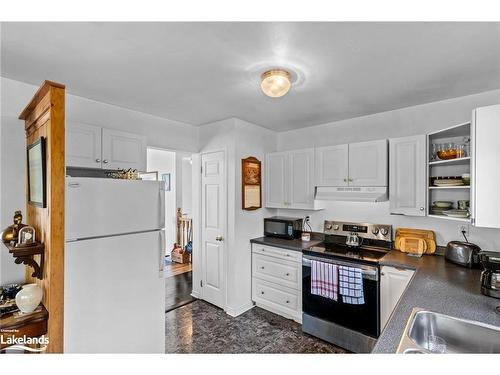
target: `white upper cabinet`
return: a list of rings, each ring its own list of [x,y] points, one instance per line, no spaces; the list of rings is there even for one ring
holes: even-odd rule
[[[74,167],[89,168],[101,168],[101,127],[86,124],[66,122],[65,137],[66,165]]]
[[[66,165],[69,167],[115,169],[136,169],[139,171],[146,171],[146,137],[135,134],[128,133],[86,124],[68,122],[66,128],[66,144],[65,148],[66,156]]]
[[[312,208],[314,204],[314,149],[303,149],[289,152],[289,198],[288,200],[290,207],[304,209]]]
[[[282,208],[286,207],[287,197],[287,177],[288,153],[286,152],[270,153],[266,155],[266,172],[265,170],[266,178],[266,207],[275,208]]]
[[[273,208],[310,209],[315,209],[314,204],[314,149],[303,149],[291,151],[271,153],[266,155],[266,207]]]
[[[391,214],[399,214],[413,216],[425,216],[425,209],[426,191],[427,187],[426,182],[426,135],[419,135],[417,136],[389,139],[389,192],[390,210]]]
[[[348,168],[349,145],[345,144],[343,145],[339,145],[316,148],[315,152],[316,176],[316,186],[348,186],[348,177],[349,173]]]
[[[387,139],[374,141],[349,144],[349,185],[358,187],[369,186],[367,187],[387,186],[388,168],[388,158]]]
[[[102,161],[104,169],[116,169],[120,168],[125,169],[131,168],[140,171],[146,171],[146,138],[138,135],[115,130],[107,129],[103,128],[102,133]]]
[[[387,140],[378,140],[374,141],[340,145],[317,148],[315,152],[316,172],[316,186],[325,186],[340,187],[344,186],[363,187],[372,187],[387,186],[388,151],[387,146]]]
[[[494,105],[475,109],[472,116],[472,137],[471,141],[472,149],[471,177],[472,195],[472,223],[479,227],[500,228],[500,126],[500,105]]]

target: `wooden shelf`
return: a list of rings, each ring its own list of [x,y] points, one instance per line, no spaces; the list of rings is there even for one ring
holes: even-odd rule
[[[459,158],[444,160],[431,161],[429,162],[429,166],[442,165],[450,165],[469,164],[470,162],[470,157],[461,157],[463,158]]]
[[[427,216],[432,218],[436,218],[440,219],[456,221],[465,222],[470,222],[470,218],[458,218],[442,215],[438,215],[428,214]]]
[[[440,186],[429,186],[428,188],[431,190],[441,190],[458,189],[470,189],[470,185],[464,185],[462,186],[448,186],[444,187]]]
[[[32,246],[17,247],[4,242],[5,246],[13,256],[17,265],[22,263],[33,268],[33,272],[31,276],[39,279],[43,279],[44,253],[45,247],[43,243],[37,243]],[[40,264],[38,264],[34,258],[35,255],[40,255]]]

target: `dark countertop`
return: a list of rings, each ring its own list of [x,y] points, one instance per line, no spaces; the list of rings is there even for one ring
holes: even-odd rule
[[[297,251],[301,251],[310,247],[315,246],[322,242],[322,238],[318,237],[313,234],[313,235],[310,241],[303,241],[300,239],[296,239],[292,240],[269,237],[263,237],[252,239],[249,242],[254,243],[271,246]]]
[[[421,258],[411,257],[394,249],[381,259],[380,265],[395,266],[417,270],[408,287],[404,293],[379,338],[372,352],[377,353],[395,353],[413,308],[418,307],[460,318],[472,320],[494,325],[500,326],[500,315],[495,312],[495,307],[500,306],[500,299],[485,296],[480,293],[480,278],[481,270],[473,270],[465,268],[446,262],[443,256],[425,255]]]

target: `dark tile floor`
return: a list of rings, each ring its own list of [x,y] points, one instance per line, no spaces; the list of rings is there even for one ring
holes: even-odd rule
[[[166,287],[166,312],[191,302],[195,300],[191,295],[192,287],[192,271],[191,271],[169,277],[165,279]]]
[[[199,299],[192,303],[166,313],[166,353],[345,353],[345,350],[303,333],[299,324],[267,311],[256,307],[235,318],[229,316],[222,310]]]

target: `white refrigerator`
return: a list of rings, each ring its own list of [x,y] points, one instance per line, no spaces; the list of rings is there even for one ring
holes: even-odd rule
[[[163,274],[165,247],[164,225],[165,221],[165,200],[164,182],[118,180],[114,179],[66,177],[64,300],[64,353],[164,353],[165,343],[165,285]]]

